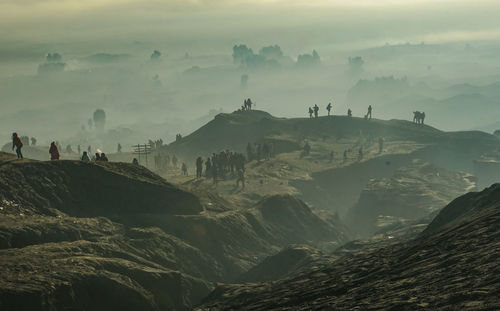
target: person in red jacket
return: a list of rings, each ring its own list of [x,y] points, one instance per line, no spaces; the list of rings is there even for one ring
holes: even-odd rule
[[[13,142],[12,146],[12,150],[14,150],[14,148],[16,148],[16,152],[18,159],[23,159],[23,154],[22,156],[21,148],[23,147],[23,143],[17,133],[13,133],[12,138],[12,142]]]
[[[49,153],[51,156],[51,160],[59,160],[59,156],[60,157],[58,148],[55,142],[52,142],[50,146]]]

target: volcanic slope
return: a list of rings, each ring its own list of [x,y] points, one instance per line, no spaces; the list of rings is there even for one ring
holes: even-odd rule
[[[474,170],[473,163],[483,155],[497,149],[500,142],[497,137],[483,132],[444,132],[429,126],[400,120],[367,120],[342,116],[322,117],[315,119],[303,118],[287,119],[274,117],[263,111],[240,111],[230,114],[220,114],[213,120],[195,132],[165,147],[163,152],[180,156],[189,168],[194,168],[194,156],[206,157],[212,153],[227,149],[246,154],[247,143],[273,143],[275,154],[269,158],[251,159],[245,166],[246,184],[244,190],[235,186],[235,176],[230,174],[221,178],[216,187],[210,178],[195,179],[191,176],[180,176],[179,169],[173,169],[164,174],[169,180],[194,193],[216,192],[225,200],[235,206],[251,206],[268,195],[287,194],[297,196],[315,209],[336,215],[348,222],[354,218],[357,226],[352,226],[353,231],[360,236],[366,236],[379,229],[379,225],[386,225],[428,216],[444,206],[452,199],[475,188]],[[303,154],[302,149],[306,141],[311,147],[311,154]],[[390,200],[390,196],[401,191],[397,203]],[[378,139],[382,139],[381,149]]]
[[[344,256],[332,263],[273,282],[231,285],[222,286],[213,291],[198,310],[311,310],[320,309],[351,310],[355,309],[400,310],[419,310],[428,308],[434,310],[500,310],[500,301],[498,297],[498,289],[500,285],[500,196],[500,185],[497,184],[479,193],[470,193],[456,199],[444,208],[420,236],[408,242],[349,256]]]
[[[323,243],[339,244],[347,240],[342,225],[317,215],[301,201],[289,196],[269,197],[246,210],[236,210],[224,205],[221,212],[207,212],[208,201],[172,185],[143,167],[121,163],[86,163],[78,161],[60,161],[42,162],[14,159],[11,155],[0,153],[0,262],[2,269],[0,276],[0,310],[64,310],[68,309],[105,310],[185,310],[197,303],[213,289],[214,283],[233,279],[266,257],[274,254],[289,244],[300,243],[317,246]]]
[[[442,145],[447,148],[453,147],[466,149],[474,146],[489,149],[490,142],[499,140],[492,135],[477,131],[461,132],[444,132],[429,126],[401,120],[391,120],[387,121],[375,119],[365,120],[361,118],[342,116],[321,117],[312,119],[308,118],[277,118],[264,111],[237,111],[230,114],[219,114],[211,121],[194,132],[164,147],[163,151],[175,154],[186,160],[194,159],[200,155],[204,156],[227,149],[241,152],[245,152],[248,143],[257,143],[270,142],[274,144],[275,153],[288,152],[301,149],[305,141],[316,141],[330,143],[332,138],[339,144],[343,143],[342,139],[353,139],[357,142],[383,137],[389,141],[409,141],[421,144]]]

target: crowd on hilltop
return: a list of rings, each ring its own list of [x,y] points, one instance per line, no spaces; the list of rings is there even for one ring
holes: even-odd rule
[[[308,110],[309,118],[318,118],[319,116],[319,107],[316,103],[313,107],[309,107]],[[364,119],[371,119],[372,117],[372,109],[373,109],[371,105],[369,105],[367,111],[368,112],[364,115]],[[331,102],[326,106],[327,114],[329,116],[331,116],[333,112],[332,113],[333,106]],[[347,112],[347,117],[352,117],[352,110],[349,108]]]

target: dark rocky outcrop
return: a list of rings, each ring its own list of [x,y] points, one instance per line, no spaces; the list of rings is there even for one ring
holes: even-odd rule
[[[345,309],[417,310],[428,308],[439,310],[459,309],[464,310],[495,310],[500,308],[497,289],[500,283],[499,273],[500,235],[500,187],[496,185],[480,193],[469,194],[454,201],[443,209],[426,231],[414,240],[373,250],[342,257],[333,263],[293,275],[285,279],[273,282],[221,286],[214,290],[198,310],[268,310]]]
[[[218,210],[205,211],[203,207],[218,196],[203,197],[203,203],[193,194],[175,187],[143,167],[120,163],[85,163],[77,161],[40,162],[14,159],[11,155],[0,153],[0,262],[2,269],[0,276],[0,310],[186,310],[196,304],[214,288],[214,282],[232,280],[266,257],[274,254],[290,244],[301,243],[315,245],[321,242],[337,245],[347,239],[340,221],[320,217],[301,201],[291,196],[267,197],[252,208],[237,210],[227,206],[225,200],[217,199]]]

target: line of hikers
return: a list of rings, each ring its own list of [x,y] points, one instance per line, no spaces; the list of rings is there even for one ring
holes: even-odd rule
[[[309,107],[308,109],[309,117],[313,119],[313,114],[315,119],[319,117],[319,107],[316,103],[313,107]],[[363,117],[366,119],[371,119],[372,117],[372,107],[370,104],[368,107],[367,114]],[[333,106],[331,102],[326,106],[327,114],[329,117],[332,113]],[[347,112],[347,117],[352,117],[352,110],[349,108]]]
[[[12,135],[12,150],[16,149],[15,150],[18,159],[23,159],[22,149],[24,145],[23,140],[15,131]],[[94,154],[96,155],[91,158],[87,155],[90,151],[91,147],[90,145],[88,148],[89,151],[84,151],[80,159],[83,161],[101,161],[108,162],[109,160],[105,153],[99,151]],[[48,152],[50,156],[50,160],[60,160],[60,148],[58,142],[52,141],[49,148]],[[33,136],[31,139],[31,145],[35,146],[37,141]],[[72,153],[72,150],[70,144],[66,149],[68,153]],[[80,153],[80,145],[78,145],[78,153]],[[23,136],[23,138],[30,139],[26,136]]]

